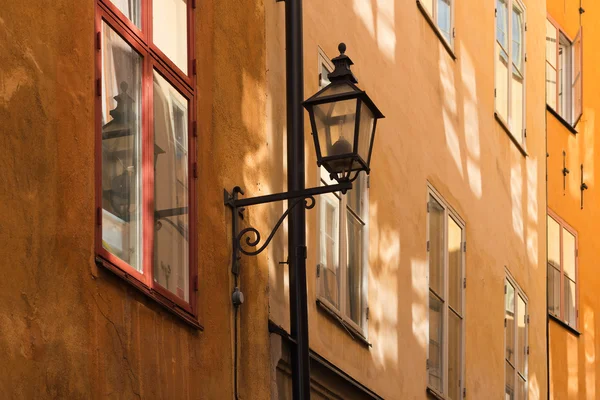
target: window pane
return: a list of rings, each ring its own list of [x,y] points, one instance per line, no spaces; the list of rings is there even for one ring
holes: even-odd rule
[[[560,228],[559,223],[549,216],[547,217],[548,233],[548,263],[557,268],[560,269]]]
[[[506,0],[496,0],[496,7],[497,11],[496,16],[496,39],[501,46],[506,50],[508,49],[508,10]]]
[[[330,72],[328,68],[325,64],[321,64],[320,76],[319,89],[321,89],[330,84],[330,82],[328,78],[328,75]]]
[[[571,280],[576,281],[576,255],[575,257],[576,247],[575,236],[567,230],[563,228],[563,268],[565,275],[569,277]]]
[[[499,115],[504,121],[508,122],[508,55],[498,42],[496,42],[496,93],[496,110]]]
[[[559,36],[558,61],[558,74],[559,78],[558,87],[558,111],[563,118],[570,123],[572,113],[571,90],[572,75],[571,66],[572,62],[571,45],[568,39],[561,33]]]
[[[523,57],[523,12],[517,5],[513,6],[512,21],[512,46],[513,62],[516,67],[519,71],[522,71]]]
[[[363,240],[363,224],[355,218],[348,210],[347,212],[347,258],[347,291],[347,314],[357,325],[362,326],[363,309],[362,294],[363,262],[362,246]]]
[[[524,379],[520,376],[519,376],[517,380],[518,400],[525,400],[527,399],[526,394],[526,383]]]
[[[515,363],[515,324],[515,288],[506,280],[505,310],[505,331],[506,353],[505,358],[513,364]]]
[[[560,316],[560,276],[561,278],[560,270],[556,269],[549,264],[548,267],[548,311],[552,314],[556,316]]]
[[[433,1],[435,0],[418,0],[429,13],[431,15],[433,15]]]
[[[181,69],[184,73],[187,73],[188,60],[187,19],[187,0],[152,0],[153,28],[153,41],[163,53],[173,61],[175,65]]]
[[[444,298],[443,286],[444,278],[444,232],[445,228],[444,217],[444,209],[434,198],[430,196],[429,209],[429,242],[430,247],[429,256],[429,286],[439,297]]]
[[[450,306],[460,314],[462,314],[462,288],[463,284],[462,279],[462,253],[461,249],[462,241],[462,230],[458,224],[454,221],[452,217],[448,217],[448,246],[449,268],[449,282],[448,286],[449,290],[449,295],[448,297]]]
[[[339,308],[339,231],[339,206],[340,200],[332,193],[320,196],[320,266],[319,295],[325,297],[334,307]]]
[[[437,20],[438,26],[442,34],[448,42],[451,42],[451,13],[450,0],[437,0],[438,8],[437,12],[438,12]]]
[[[576,327],[576,284],[571,280],[565,276],[564,281],[564,301],[565,305],[564,314],[564,319],[571,327]]]
[[[461,318],[452,311],[449,311],[448,338],[448,393],[449,399],[456,400],[461,399],[461,389],[460,385],[461,375],[461,350],[462,346],[461,325],[462,321]]]
[[[132,22],[139,28],[141,29],[141,0],[111,0],[112,3]]]
[[[557,73],[555,69],[548,63],[546,63],[546,103],[550,106],[555,110],[557,110],[557,91],[556,93],[557,87]]]
[[[518,306],[517,315],[517,334],[518,338],[517,340],[517,344],[519,351],[517,358],[517,364],[518,370],[523,376],[525,373],[527,362],[527,354],[526,350],[527,346],[526,339],[526,321],[527,315],[526,308],[526,304],[522,297],[519,294],[517,297],[517,308]]]
[[[524,118],[524,81],[520,72],[513,66],[512,81],[511,106],[510,127],[512,132],[518,140],[523,140]]]
[[[557,68],[556,61],[557,63],[557,57],[556,48],[557,44],[558,36],[557,30],[551,22],[547,20],[546,23],[546,59],[549,64],[555,69]]]
[[[505,375],[506,373],[505,395],[505,399],[507,400],[511,400],[515,399],[515,394],[514,381],[515,369],[507,362],[506,361]]]
[[[179,92],[154,70],[153,96],[154,100],[154,153],[155,175],[154,200],[154,223],[155,227],[154,246],[154,280],[183,300],[189,301],[189,247],[188,236],[189,232],[188,209],[188,102]]]
[[[443,393],[443,374],[442,341],[443,333],[442,312],[443,304],[434,295],[430,293],[429,300],[429,337],[428,374],[429,372],[428,382],[429,386]]]
[[[142,57],[103,21],[102,25],[103,47],[101,56],[102,80],[102,206],[102,247],[121,259],[138,271],[142,272],[142,216],[141,125]]]
[[[361,172],[359,176],[353,183],[353,188],[346,193],[347,201],[348,206],[353,210],[355,214],[359,216],[360,218],[364,218],[363,213],[363,196],[364,192],[365,180],[366,176],[364,172]]]
[[[577,122],[582,113],[582,35],[581,30],[580,30],[572,45],[573,50],[573,79],[572,88],[573,110],[573,123]]]

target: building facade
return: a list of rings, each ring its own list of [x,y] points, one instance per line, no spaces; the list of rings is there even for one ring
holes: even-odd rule
[[[240,258],[240,275],[232,274],[232,218],[222,193],[240,185],[247,197],[286,191],[285,3],[259,0],[60,0],[33,4],[9,0],[0,7],[0,119],[1,125],[0,246],[6,278],[0,282],[0,389],[10,398],[291,399],[291,369],[287,229],[284,223],[264,253]],[[546,399],[549,387],[555,398],[595,398],[593,263],[593,234],[585,235],[585,222],[593,218],[593,79],[570,97],[575,105],[583,92],[582,118],[573,106],[568,116],[547,100],[550,26],[556,26],[575,47],[581,24],[595,14],[591,3],[583,15],[550,0],[336,0],[303,2],[305,98],[327,85],[339,42],[345,42],[358,82],[387,117],[377,125],[370,175],[358,177],[351,192],[321,195],[307,215],[307,270],[312,399]],[[570,315],[555,309],[548,323],[547,271],[559,271],[559,306],[565,302],[569,273],[561,257],[545,268],[548,217],[567,231],[580,243],[581,275],[573,281],[580,298],[574,327]],[[285,203],[248,207],[240,224],[268,233],[287,208]],[[318,168],[306,118],[306,187],[332,184],[329,176]],[[580,210],[579,164],[584,164],[584,208]],[[594,51],[584,51],[583,69],[593,69]],[[562,193],[562,150],[570,171]],[[245,295],[242,306],[231,303],[235,287]],[[593,46],[593,26],[586,27],[585,46]]]
[[[597,297],[598,279],[595,270],[595,256],[598,246],[598,237],[593,228],[598,216],[595,190],[596,150],[594,115],[599,106],[597,92],[598,84],[595,69],[598,41],[597,19],[600,12],[597,3],[573,1],[562,2],[547,0],[547,125],[548,147],[548,289],[550,399],[594,399],[599,392],[598,369],[595,357],[598,350],[595,317],[599,308]]]

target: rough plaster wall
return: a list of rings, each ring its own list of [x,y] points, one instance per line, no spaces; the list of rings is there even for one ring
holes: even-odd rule
[[[8,399],[63,398],[225,399],[233,396],[232,326],[230,258],[230,215],[223,205],[222,189],[244,181],[256,181],[257,170],[246,171],[241,163],[264,139],[264,21],[262,1],[200,1],[196,10],[198,74],[199,166],[199,248],[200,288],[198,301],[204,333],[192,329],[122,281],[94,264],[94,1],[44,0],[33,2],[5,0],[0,7],[0,146],[3,150],[0,159],[0,255],[2,259],[0,293],[0,390]],[[242,355],[244,362],[240,392],[247,398],[265,398],[268,391],[268,354],[266,270],[249,269],[243,276],[247,301],[242,312]]]

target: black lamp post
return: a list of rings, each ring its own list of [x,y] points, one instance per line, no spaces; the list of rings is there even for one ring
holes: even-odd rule
[[[286,0],[287,64],[288,188],[287,192],[239,200],[238,195],[245,192],[237,185],[231,193],[224,191],[224,203],[232,209],[232,273],[238,276],[240,271],[240,253],[251,256],[259,254],[266,248],[285,219],[289,214],[289,241],[290,311],[292,346],[292,364],[293,400],[310,400],[310,382],[306,274],[306,240],[305,209],[311,209],[316,205],[314,196],[339,191],[344,193],[352,188],[352,182],[362,170],[368,174],[377,119],[384,117],[367,95],[356,86],[357,82],[350,69],[352,62],[345,54],[346,47],[343,43],[339,45],[340,55],[334,59],[335,70],[328,76],[332,83],[303,103],[301,0]],[[302,105],[309,111],[318,165],[325,167],[338,184],[304,189],[304,131]],[[266,239],[262,243],[259,231],[254,226],[239,230],[239,222],[245,207],[288,199],[288,207]],[[234,306],[239,306],[243,300],[237,287],[234,296]],[[257,250],[248,249],[259,245]]]

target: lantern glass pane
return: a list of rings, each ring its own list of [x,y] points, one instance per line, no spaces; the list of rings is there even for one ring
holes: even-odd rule
[[[358,148],[357,151],[358,155],[367,163],[369,162],[368,158],[373,132],[374,123],[375,119],[372,112],[366,104],[362,102],[360,111]]]
[[[101,53],[102,83],[101,109],[102,117],[102,246],[109,252],[127,263],[137,271],[142,272],[142,173],[141,162],[142,158],[141,145],[142,140],[141,123],[142,85],[142,58],[133,48],[103,21],[102,25],[103,47]]]
[[[339,156],[351,156],[353,152],[357,99],[346,100],[315,105],[313,109],[314,113],[314,118],[322,157]],[[346,158],[345,160],[330,162],[331,172],[341,172],[345,170],[350,163]]]

